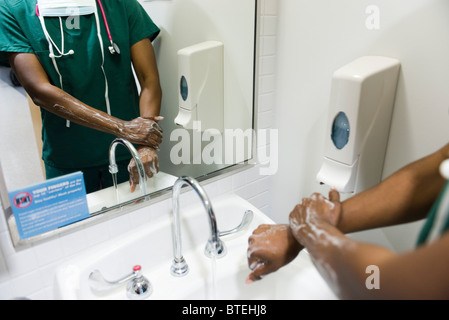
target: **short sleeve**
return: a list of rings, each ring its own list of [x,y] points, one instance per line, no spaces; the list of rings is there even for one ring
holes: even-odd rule
[[[130,46],[140,41],[145,38],[149,38],[151,42],[157,37],[160,32],[160,30],[156,24],[152,20],[148,14],[137,0],[127,0],[126,3],[127,8],[129,25],[130,29]]]
[[[34,51],[26,36],[24,34],[19,24],[11,10],[15,5],[7,5],[5,1],[0,1],[0,64],[5,66],[9,66],[7,54],[9,52],[20,52],[33,53]]]

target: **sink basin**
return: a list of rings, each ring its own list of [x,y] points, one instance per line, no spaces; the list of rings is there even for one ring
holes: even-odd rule
[[[142,273],[152,284],[153,294],[146,299],[153,300],[165,300],[174,299],[178,300],[215,299],[227,300],[274,299],[332,299],[336,298],[326,283],[312,264],[307,252],[303,250],[294,261],[274,274],[268,275],[262,280],[249,285],[244,283],[249,271],[247,264],[247,241],[253,230],[260,224],[271,224],[275,223],[259,210],[245,200],[232,194],[210,199],[217,218],[218,228],[223,231],[232,229],[239,225],[246,210],[252,210],[254,214],[253,220],[247,229],[222,238],[227,248],[227,255],[218,259],[207,258],[204,253],[204,248],[209,236],[209,229],[207,216],[199,200],[187,206],[180,202],[181,230],[183,255],[189,265],[189,273],[183,277],[175,277],[170,274],[170,267],[173,259],[172,236],[172,225],[170,217],[162,217],[157,221],[142,226],[130,233],[119,237],[113,241],[91,248],[58,267],[54,284],[57,299],[108,300],[127,300],[126,285],[103,292],[99,292],[90,288],[88,278],[92,271],[99,270],[106,280],[112,281],[122,278],[131,272],[134,265],[141,265]]]

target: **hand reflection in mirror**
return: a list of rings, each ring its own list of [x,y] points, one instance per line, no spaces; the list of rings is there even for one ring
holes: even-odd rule
[[[159,171],[159,162],[157,152],[159,150],[151,147],[139,146],[137,149],[141,160],[144,166],[146,175],[150,178]],[[131,188],[131,192],[134,192],[136,188],[139,183],[139,175],[137,166],[134,159],[131,159],[128,168],[130,178],[129,181]]]

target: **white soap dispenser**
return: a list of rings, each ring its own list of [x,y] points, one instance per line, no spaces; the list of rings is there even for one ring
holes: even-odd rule
[[[357,193],[375,185],[381,181],[382,172],[388,139],[400,67],[400,62],[393,58],[378,56],[364,56],[352,62],[337,70],[333,75],[329,110],[329,121],[326,136],[325,152],[322,165],[317,175],[317,181],[332,187],[343,193]]]
[[[178,53],[178,65],[179,87],[178,93],[179,99],[179,112],[175,120],[175,124],[186,129],[194,129],[202,131],[213,129],[223,132],[224,128],[224,44],[218,41],[207,41],[179,50]]]

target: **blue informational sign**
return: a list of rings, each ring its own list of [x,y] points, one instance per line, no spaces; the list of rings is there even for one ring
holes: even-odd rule
[[[47,180],[42,183],[9,192],[12,211],[15,217],[16,222],[20,238],[25,239],[84,219],[89,217],[89,212],[87,202],[86,191],[82,172],[75,173]]]

